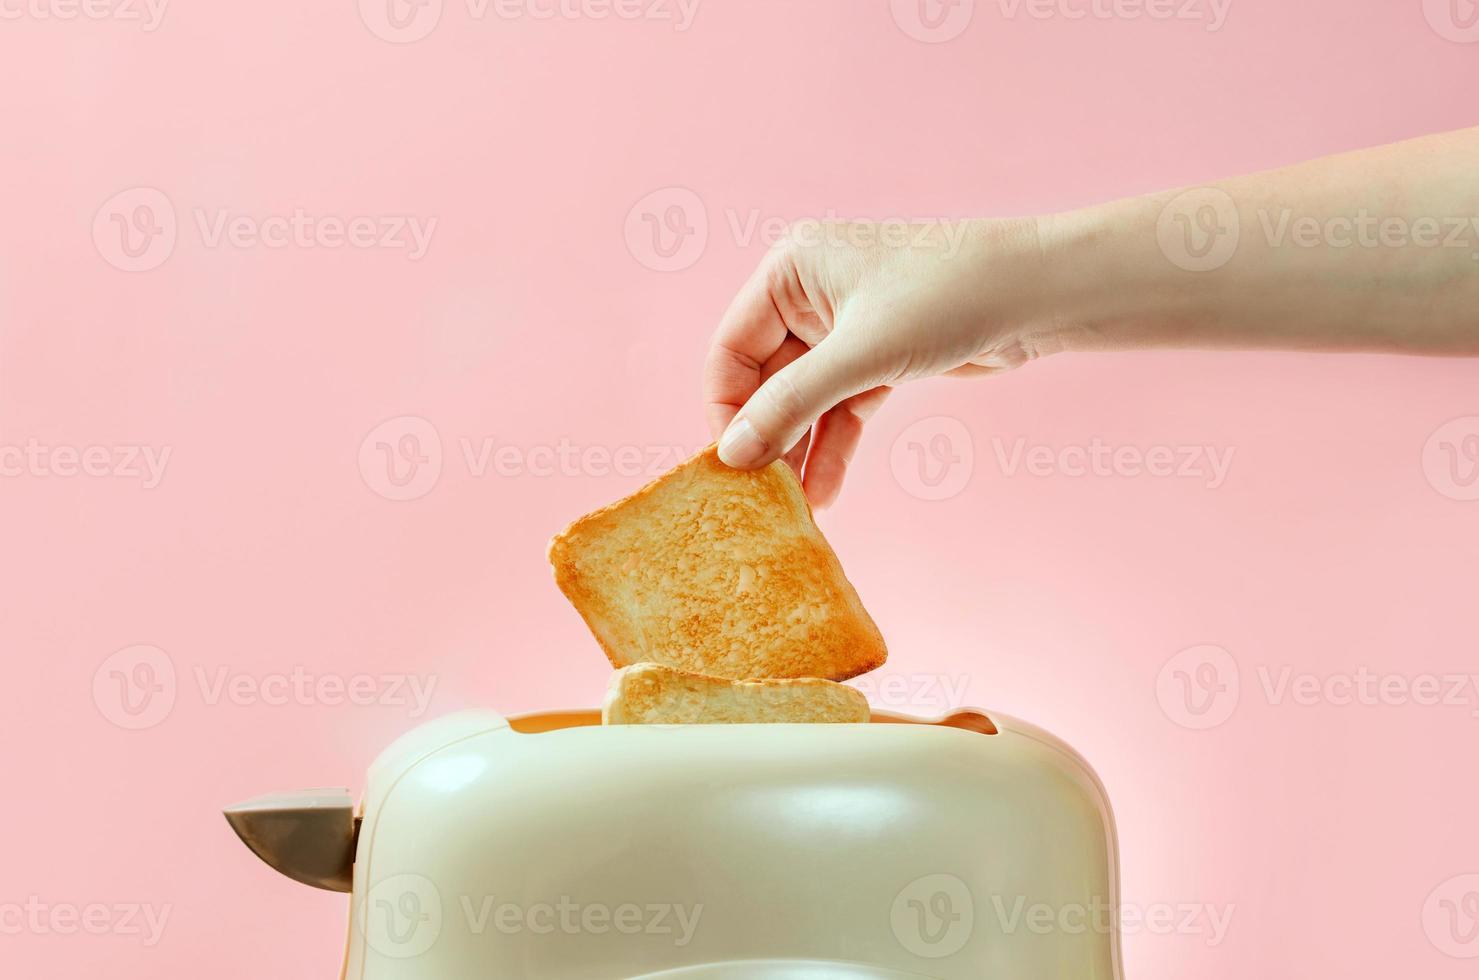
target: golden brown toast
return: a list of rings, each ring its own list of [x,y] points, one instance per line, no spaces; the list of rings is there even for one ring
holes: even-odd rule
[[[602,711],[602,724],[868,723],[871,711],[863,694],[851,687],[820,679],[738,681],[680,671],[657,664],[642,662],[614,673]]]
[[[629,497],[579,519],[550,542],[548,553],[558,586],[581,614],[615,667],[652,661],[692,672],[733,679],[811,677],[842,680],[878,667],[886,659],[885,643],[816,525],[795,473],[780,460],[756,471],[739,471],[720,463],[713,445]]]

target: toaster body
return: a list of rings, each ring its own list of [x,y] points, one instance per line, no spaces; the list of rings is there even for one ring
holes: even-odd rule
[[[942,724],[879,714],[870,725],[601,726],[595,711],[512,717],[477,711],[451,715],[413,730],[389,747],[371,767],[353,842],[351,909],[345,980],[615,980],[820,980],[824,978],[958,980],[1120,980],[1117,857],[1112,815],[1102,786],[1084,761],[1057,738],[1003,716],[964,711]]]

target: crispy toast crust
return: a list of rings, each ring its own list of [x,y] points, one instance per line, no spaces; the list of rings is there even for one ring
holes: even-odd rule
[[[651,663],[640,663],[621,669],[613,675],[602,709],[602,724],[664,724],[867,723],[870,719],[870,707],[860,691],[831,681],[810,678],[777,680],[740,681],[690,673]]]
[[[780,460],[756,471],[739,471],[722,464],[713,445],[630,496],[578,519],[550,541],[548,554],[558,586],[580,613],[615,668],[646,661],[727,679],[809,677],[842,680],[876,668],[887,658],[884,642],[817,526],[795,474]]]

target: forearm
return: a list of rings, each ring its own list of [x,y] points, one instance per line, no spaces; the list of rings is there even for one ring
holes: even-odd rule
[[[1229,180],[1190,192],[1171,191],[1054,216],[1039,222],[1041,244],[1054,293],[1060,346],[1072,350],[1109,350],[1163,347],[1479,354],[1479,128],[1322,159],[1282,170]]]

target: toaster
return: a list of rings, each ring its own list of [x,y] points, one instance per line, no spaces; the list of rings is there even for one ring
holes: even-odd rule
[[[1006,716],[971,709],[931,720],[875,711],[872,724],[601,725],[598,710],[547,712],[506,718],[490,711],[464,711],[424,724],[398,739],[373,762],[358,809],[345,789],[264,795],[226,809],[227,820],[246,844],[271,866],[302,883],[350,894],[349,933],[343,980],[866,980],[1121,980],[1117,852],[1113,817],[1103,786],[1083,758],[1051,734]]]

